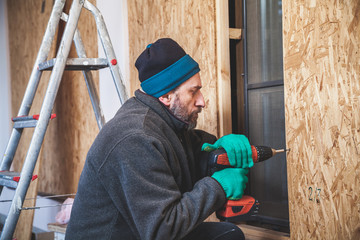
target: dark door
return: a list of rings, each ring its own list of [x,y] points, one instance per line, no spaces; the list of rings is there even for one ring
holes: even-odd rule
[[[242,133],[248,136],[252,145],[265,145],[276,149],[285,148],[285,125],[282,50],[282,0],[229,0],[230,27],[243,28],[243,38],[239,41],[230,40],[231,53],[232,98],[233,128],[234,132]],[[286,154],[279,154],[267,161],[256,164],[250,171],[247,193],[257,199],[260,203],[260,209],[257,224],[262,225],[269,225],[278,230],[288,231],[289,224]]]

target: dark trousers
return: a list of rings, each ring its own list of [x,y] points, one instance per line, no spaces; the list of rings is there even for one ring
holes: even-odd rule
[[[195,229],[186,236],[183,240],[242,240],[246,239],[243,233],[240,228],[239,228],[235,225],[231,223],[225,222],[203,222]]]

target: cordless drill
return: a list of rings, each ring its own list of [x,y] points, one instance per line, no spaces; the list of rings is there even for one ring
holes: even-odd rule
[[[259,202],[254,198],[250,196],[244,195],[241,199],[237,200],[228,200],[226,204],[221,209],[216,212],[216,216],[221,220],[231,222],[235,222],[248,221],[255,220],[259,209]],[[208,158],[208,162],[207,175],[210,176],[215,172],[227,168],[234,168],[230,164],[226,151],[222,148],[209,152]],[[276,154],[282,152],[288,151],[288,149],[284,149],[276,150],[266,146],[251,146],[252,154],[252,159],[254,163],[262,162],[270,158]]]

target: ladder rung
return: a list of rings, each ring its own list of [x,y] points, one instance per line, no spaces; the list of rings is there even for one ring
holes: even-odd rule
[[[79,71],[88,70],[96,70],[108,67],[107,59],[103,58],[68,58],[66,62],[65,70],[81,70]],[[56,60],[56,58],[55,58],[39,64],[39,69],[40,71],[51,70],[55,64]]]
[[[39,114],[35,114],[37,115],[27,116],[20,116],[12,118],[13,123],[14,121],[14,125],[13,127],[18,129],[21,128],[31,128],[36,127],[37,122],[39,118]],[[56,114],[51,114],[50,120],[56,117]]]
[[[11,188],[16,188],[20,179],[20,173],[12,171],[0,171],[0,184],[1,186],[5,186]],[[32,181],[36,179],[37,179],[38,176],[33,174]]]
[[[16,172],[6,171],[1,171],[0,174],[0,184],[1,186],[5,186],[11,188],[16,188],[18,184],[18,181],[15,181],[14,178],[17,180],[17,176],[18,178],[20,175],[20,174]]]

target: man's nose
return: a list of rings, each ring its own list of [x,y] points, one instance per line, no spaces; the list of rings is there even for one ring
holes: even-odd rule
[[[196,100],[195,105],[198,107],[204,108],[205,106],[205,102],[203,96],[201,92],[200,91]]]

